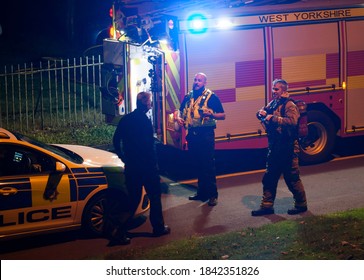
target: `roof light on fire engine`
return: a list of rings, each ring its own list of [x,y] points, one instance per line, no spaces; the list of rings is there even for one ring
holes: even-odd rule
[[[196,34],[203,33],[207,31],[207,20],[205,16],[201,14],[193,14],[195,15],[191,15],[187,20],[188,30],[192,33]]]
[[[233,23],[231,19],[227,18],[222,18],[220,19],[219,19],[217,23],[217,27],[221,29],[228,29],[232,27],[233,25]]]

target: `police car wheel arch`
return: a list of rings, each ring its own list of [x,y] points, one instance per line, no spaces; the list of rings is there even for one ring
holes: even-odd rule
[[[122,194],[120,191],[112,189],[108,189],[104,191],[99,193],[92,197],[89,201],[84,209],[82,219],[82,227],[85,232],[93,236],[101,236],[105,235],[110,228],[114,228],[118,221],[117,220],[123,211],[126,212],[128,211],[124,208],[127,204],[127,200],[126,195]],[[105,229],[105,224],[107,224],[109,228]]]

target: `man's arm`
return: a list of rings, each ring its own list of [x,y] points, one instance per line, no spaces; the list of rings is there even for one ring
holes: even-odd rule
[[[285,106],[281,105],[281,110],[284,110],[284,112],[280,112],[276,111],[272,114],[268,114],[265,119],[268,122],[272,122],[277,124],[281,126],[296,126],[298,122],[298,119],[300,115],[299,111],[297,107],[292,101],[288,101]]]
[[[123,147],[123,143],[122,138],[123,134],[122,121],[120,121],[115,131],[113,138],[113,144],[115,152],[122,161],[125,162],[125,156]]]
[[[213,118],[217,120],[225,120],[226,116],[226,114],[224,113],[214,113],[212,114],[212,118]]]
[[[185,122],[183,118],[181,117],[182,111],[183,111],[188,98],[188,95],[185,95],[183,100],[180,106],[180,108],[175,110],[174,115],[174,119],[178,124],[180,126],[184,126],[184,122]]]
[[[207,117],[218,120],[224,120],[226,118],[226,114],[223,112],[217,113],[216,111],[215,113],[208,109],[204,109],[203,112],[203,117]]]
[[[208,106],[213,109],[213,111],[206,109],[208,110],[204,110],[204,117],[209,117],[218,120],[225,120],[226,116],[222,104],[220,100],[216,94],[213,94],[210,99],[208,103]],[[211,100],[211,104],[210,102]]]

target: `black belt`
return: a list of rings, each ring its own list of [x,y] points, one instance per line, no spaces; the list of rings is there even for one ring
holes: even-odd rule
[[[188,132],[194,135],[205,133],[209,132],[214,131],[215,127],[213,126],[206,126],[202,127],[192,127],[188,129]]]

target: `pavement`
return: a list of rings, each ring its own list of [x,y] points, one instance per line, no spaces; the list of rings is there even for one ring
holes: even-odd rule
[[[327,214],[351,209],[364,207],[364,190],[363,186],[364,178],[364,156],[358,156],[344,160],[336,160],[318,165],[301,167],[301,177],[304,184],[307,196],[309,211],[298,215],[287,215],[287,210],[293,206],[292,196],[282,179],[280,180],[275,205],[275,214],[259,217],[251,217],[251,210],[258,208],[260,204],[262,190],[261,181],[264,170],[258,170],[218,176],[219,200],[217,206],[212,207],[207,205],[207,202],[189,201],[188,196],[194,194],[196,190],[196,180],[176,181],[163,177],[163,192],[162,199],[165,222],[173,229],[170,235],[150,239],[151,226],[148,220],[138,227],[130,231],[132,239],[132,247],[141,247],[153,245],[162,245],[178,239],[217,234],[257,227],[271,223],[315,215]]]

